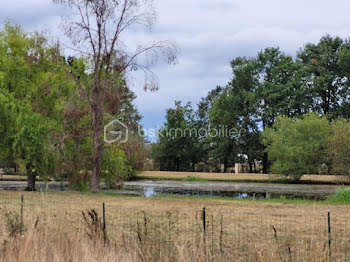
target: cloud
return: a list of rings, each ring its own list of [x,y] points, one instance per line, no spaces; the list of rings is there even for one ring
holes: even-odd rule
[[[280,46],[282,50],[292,55],[307,42],[317,42],[323,35],[327,33],[345,38],[349,37],[350,21],[348,17],[350,2],[345,0],[292,0],[244,0],[157,0],[155,6],[159,17],[158,22],[152,34],[134,30],[126,35],[126,41],[131,46],[154,39],[166,39],[175,40],[181,49],[178,66],[167,66],[163,62],[153,68],[160,81],[160,90],[155,93],[146,93],[142,91],[142,74],[134,74],[133,88],[138,96],[136,104],[144,118],[143,122],[146,127],[151,127],[162,123],[166,108],[174,105],[174,100],[191,101],[195,104],[211,89],[219,85],[225,85],[231,78],[230,60],[238,56],[253,56],[259,51],[270,46]],[[0,17],[5,17],[13,19],[29,30],[38,29],[43,27],[56,28],[61,10],[49,0],[34,0],[30,1],[16,0],[0,0]]]

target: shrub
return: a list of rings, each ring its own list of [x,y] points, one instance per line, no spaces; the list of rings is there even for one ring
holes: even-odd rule
[[[348,203],[350,203],[350,188],[344,187],[340,188],[338,188],[335,193],[329,196],[328,196],[327,200],[331,202]]]
[[[332,173],[339,175],[344,175],[350,177],[350,122],[342,119],[340,119],[333,123],[332,126],[331,134],[328,139],[328,149],[330,160],[332,164]]]
[[[73,190],[83,192],[88,190],[89,188],[89,183],[83,180],[78,180],[76,181],[70,181],[70,188]]]
[[[104,152],[102,172],[102,175],[105,180],[106,184],[109,189],[119,189],[123,186],[123,182],[133,176],[134,171],[131,165],[129,165],[127,158],[123,150],[116,144],[112,144],[105,148]]]
[[[266,151],[272,164],[271,172],[273,172],[295,180],[299,180],[303,174],[310,173],[316,173],[326,158],[326,140],[330,132],[330,128],[328,120],[324,117],[321,118],[315,114],[306,114],[303,118],[297,118],[293,119],[283,116],[278,117],[277,121],[272,127],[265,130],[262,135],[262,142],[267,147]]]

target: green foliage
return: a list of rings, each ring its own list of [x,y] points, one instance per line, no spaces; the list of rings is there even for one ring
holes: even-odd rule
[[[21,220],[19,215],[17,213],[13,213],[11,212],[9,213],[5,213],[4,216],[6,230],[10,237],[14,237],[18,235],[22,235],[26,230],[26,226],[24,224]]]
[[[30,163],[32,168],[36,170],[37,175],[44,176],[48,173],[52,175],[55,170],[54,163],[55,165],[55,159],[51,150],[48,136],[50,128],[48,120],[41,115],[25,110],[21,110],[18,115],[15,123],[14,123],[16,132],[13,136],[13,151],[16,158],[23,159],[26,163]]]
[[[105,147],[104,153],[102,171],[102,175],[105,180],[107,185],[109,189],[118,189],[123,186],[123,182],[133,176],[134,172],[131,165],[129,165],[127,158],[124,152],[118,144],[113,144]]]
[[[349,61],[350,42],[337,37],[332,37],[329,35],[324,35],[317,44],[306,44],[303,49],[301,49],[297,56],[298,61],[300,61],[303,67],[302,68],[305,74],[308,85],[307,95],[312,98],[312,102],[311,107],[312,111],[322,114],[327,114],[329,119],[335,119],[338,117],[350,118],[349,108],[350,104],[349,75],[349,69],[348,65]]]
[[[344,119],[340,119],[332,123],[332,128],[331,133],[328,139],[327,147],[332,167],[332,173],[339,175],[345,175],[350,177],[350,122]]]
[[[282,116],[278,117],[277,121],[272,127],[265,130],[262,135],[264,145],[268,148],[266,150],[268,153],[269,159],[272,163],[272,172],[288,177],[294,180],[299,180],[303,174],[310,173],[315,173],[319,167],[326,159],[326,140],[330,130],[330,126],[325,116],[321,118],[314,114],[308,114],[300,118],[293,119]]]
[[[329,195],[327,199],[329,202],[336,203],[350,203],[350,188],[344,187],[340,188],[338,188],[334,194]]]
[[[88,191],[89,187],[90,187],[88,181],[87,183],[87,179],[80,177],[75,176],[74,178],[70,178],[70,188],[73,190],[77,191],[84,192]]]
[[[12,144],[13,144],[13,135],[15,132],[15,117],[17,113],[17,106],[14,97],[6,90],[0,89],[0,147],[1,152],[0,156],[0,160],[5,161],[9,161],[14,160]]]
[[[17,163],[22,174],[26,173],[33,178],[32,174],[68,180],[73,188],[85,189],[92,170],[92,153],[93,149],[91,123],[91,108],[88,100],[82,93],[88,90],[89,85],[93,79],[86,68],[90,62],[83,58],[61,57],[59,48],[49,46],[45,37],[37,33],[25,33],[20,26],[7,22],[0,33],[0,161],[7,163]],[[135,97],[134,93],[128,88],[123,78],[119,78],[110,85],[101,102],[105,108],[104,120],[107,121],[118,116],[132,131],[136,130],[138,122],[141,118],[133,104]],[[142,169],[144,158],[142,151],[144,140],[136,138],[122,149],[126,152],[127,159],[135,171]],[[68,72],[80,80],[82,89],[79,88],[74,80],[67,76]],[[105,155],[111,154],[108,158],[108,163],[114,156],[114,152],[107,151]]]
[[[200,146],[198,142],[197,124],[194,112],[190,103],[184,106],[179,101],[175,101],[175,108],[171,108],[167,110],[166,121],[164,128],[160,130],[158,136],[159,142],[153,149],[153,153],[156,157],[156,161],[160,166],[161,170],[179,171],[180,170],[190,171],[194,169],[194,165],[199,161],[198,154]]]

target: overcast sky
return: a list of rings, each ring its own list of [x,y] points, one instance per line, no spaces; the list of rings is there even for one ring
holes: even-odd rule
[[[166,66],[162,64],[153,68],[160,81],[160,90],[155,93],[146,93],[142,91],[142,83],[137,76],[132,86],[138,97],[135,103],[143,117],[143,125],[148,128],[160,125],[164,122],[165,109],[173,105],[175,100],[190,101],[195,105],[210,90],[219,85],[225,85],[231,77],[229,62],[237,56],[254,56],[259,50],[272,46],[279,46],[287,53],[293,55],[304,44],[308,42],[316,42],[326,33],[346,38],[350,37],[350,1],[345,0],[199,0],[157,0],[155,6],[158,16],[157,24],[151,36],[156,39],[166,39],[175,40],[180,48],[179,63],[175,66]],[[0,0],[0,17],[3,21],[7,18],[14,20],[27,30],[35,30],[50,29],[55,35],[57,26],[60,20],[60,12],[57,6],[52,4],[50,0]],[[149,37],[142,33],[133,33],[133,38],[141,40]]]

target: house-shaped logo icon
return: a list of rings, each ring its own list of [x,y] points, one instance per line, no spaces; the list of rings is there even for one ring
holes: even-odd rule
[[[122,143],[126,143],[128,140],[128,132],[129,134],[128,128],[124,123],[118,120],[114,120],[112,121],[104,127],[104,140],[105,142],[110,144],[116,142]]]

